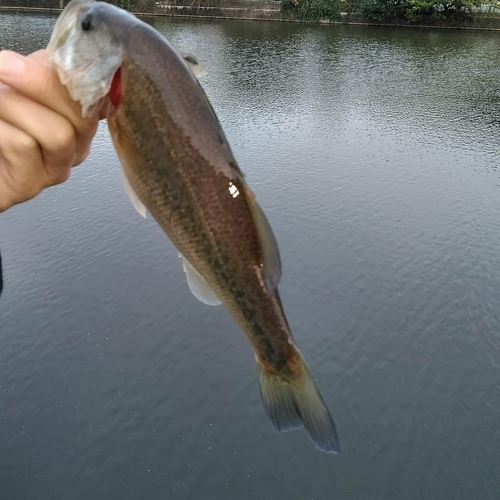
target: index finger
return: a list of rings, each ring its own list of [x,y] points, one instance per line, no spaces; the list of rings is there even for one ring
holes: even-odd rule
[[[49,67],[48,54],[46,50],[42,50],[25,57],[12,51],[0,51],[0,81],[34,101],[39,103],[49,108],[68,119],[78,132],[84,134],[94,129],[98,117],[91,117],[83,118],[80,104],[71,98],[66,87],[62,85],[55,70]]]

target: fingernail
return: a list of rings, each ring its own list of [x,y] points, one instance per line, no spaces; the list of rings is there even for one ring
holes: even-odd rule
[[[26,67],[26,64],[23,57],[13,52],[7,51],[0,51],[0,77],[11,77],[11,78],[20,76],[24,71]]]

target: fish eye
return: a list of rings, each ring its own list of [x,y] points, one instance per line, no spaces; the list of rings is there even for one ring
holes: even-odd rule
[[[83,31],[89,31],[92,27],[92,16],[89,12],[88,14],[86,14],[81,23],[81,27]]]

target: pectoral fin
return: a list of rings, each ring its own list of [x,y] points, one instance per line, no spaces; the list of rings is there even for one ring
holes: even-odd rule
[[[186,274],[188,285],[190,290],[197,299],[207,305],[213,306],[217,306],[221,304],[221,301],[206,281],[186,259],[182,254],[179,254],[183,262],[183,269]]]
[[[146,218],[147,214],[147,210],[146,208],[132,188],[126,176],[124,171],[122,169],[122,181],[124,189],[128,196],[133,206],[142,217]]]
[[[207,73],[203,65],[199,61],[196,56],[190,53],[181,51],[180,54],[185,61],[186,62],[197,79],[199,79],[206,75]]]
[[[263,211],[257,202],[253,193],[247,187],[247,197],[249,205],[257,231],[261,247],[261,267],[262,277],[269,294],[273,294],[277,287],[281,278],[281,261],[277,242],[267,219]]]

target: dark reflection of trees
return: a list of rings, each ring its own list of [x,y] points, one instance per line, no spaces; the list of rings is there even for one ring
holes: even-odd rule
[[[309,63],[306,59],[307,47],[309,42],[308,31],[297,25],[285,25],[279,26],[275,23],[226,23],[222,32],[224,42],[225,60],[231,63],[230,71],[231,77],[228,82],[231,89],[236,90],[244,95],[249,91],[259,95],[259,99],[266,99],[266,96],[279,94],[291,96],[300,94],[303,84],[301,75],[305,74]]]
[[[394,30],[388,30],[385,36],[381,33],[374,34],[370,41],[365,33],[361,45],[352,40],[351,57],[359,59],[360,64],[352,63],[350,75],[357,83],[356,97],[368,106],[369,111],[376,119],[396,123],[404,116],[408,124],[416,128],[418,133],[435,133],[451,137],[454,133],[457,144],[479,139],[484,127],[494,127],[499,113],[499,58],[496,38],[490,33],[477,33]]]
[[[235,23],[222,23],[220,34],[223,42],[221,61],[227,71],[225,80],[219,83],[224,86],[228,95],[236,96],[239,105],[258,109],[263,113],[268,112],[272,109],[283,110],[290,114],[300,113],[301,108],[308,107],[313,103],[321,105],[323,91],[318,94],[318,88],[327,83],[337,90],[342,83],[336,80],[339,74],[333,74],[325,80],[324,71],[320,68],[326,64],[334,65],[338,61],[341,44],[338,36],[334,35],[325,39],[317,38],[318,28],[295,24],[269,23]]]
[[[396,29],[309,26],[272,23],[222,23],[219,35],[223,40],[221,63],[224,68],[225,78],[216,82],[227,90],[225,98],[234,106],[247,106],[249,111],[257,109],[264,113],[271,109],[328,114],[332,120],[347,120],[354,115],[383,123],[391,127],[399,127],[401,123],[415,130],[416,136],[461,141],[479,140],[489,132],[483,128],[498,127],[499,105],[499,58],[496,37],[489,33],[474,33]]]
[[[306,114],[311,121],[322,119],[324,124],[345,123],[353,117],[370,120],[396,128],[403,124],[413,130],[416,138],[454,141],[458,144],[487,137],[499,137],[500,95],[500,53],[497,49],[497,35],[487,32],[475,33],[456,31],[356,27],[352,26],[316,26],[288,23],[145,18],[147,22],[166,35],[176,47],[194,52],[208,69],[208,76],[202,82],[217,111],[227,119],[231,119],[238,108],[238,119],[263,116],[297,120]],[[27,53],[46,46],[56,15],[3,14],[0,19],[0,48],[8,48]],[[498,142],[488,146],[498,149]]]

